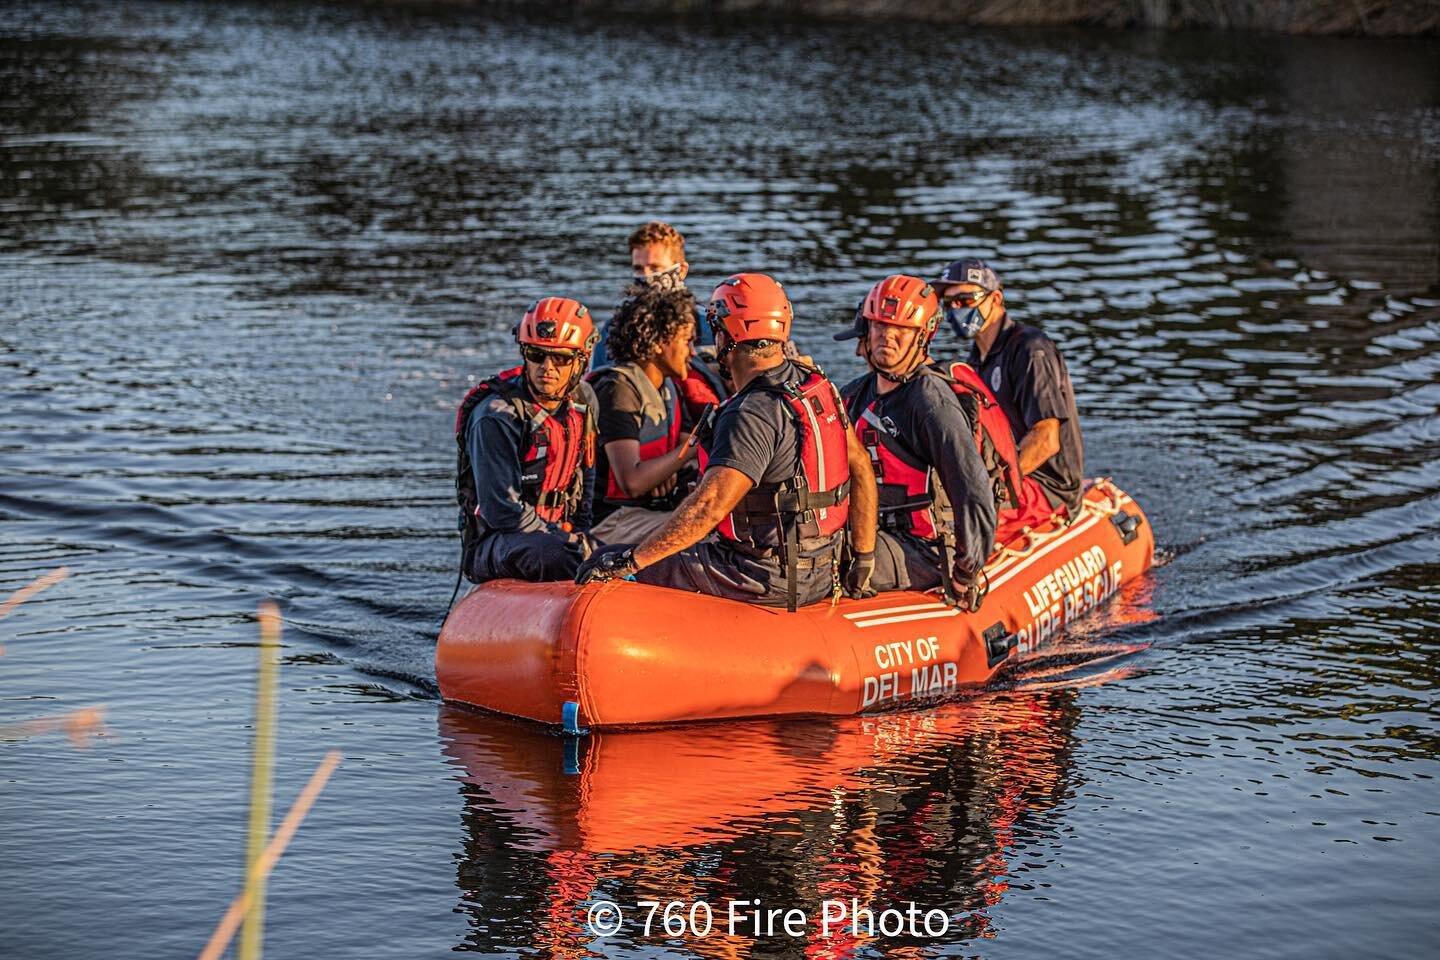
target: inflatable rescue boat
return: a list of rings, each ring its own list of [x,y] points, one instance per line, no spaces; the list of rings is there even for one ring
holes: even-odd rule
[[[1154,537],[1138,505],[1107,478],[1091,484],[1073,524],[1053,519],[1003,545],[985,567],[990,589],[978,613],[949,607],[934,593],[894,592],[861,601],[845,599],[803,607],[793,612],[628,581],[586,585],[496,580],[473,587],[448,616],[436,649],[436,676],[443,698],[579,732],[590,727],[619,727],[745,717],[854,714],[943,697],[986,683],[1007,664],[1033,651],[1149,569],[1153,559]]]

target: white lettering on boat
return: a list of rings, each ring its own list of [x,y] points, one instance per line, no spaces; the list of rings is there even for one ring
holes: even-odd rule
[[[922,696],[933,696],[958,687],[958,665],[954,662],[939,662],[940,643],[936,636],[876,644],[873,651],[876,663],[884,673],[864,678],[861,709],[867,709],[883,701]],[[904,677],[899,668],[910,666],[908,687],[903,683]]]
[[[1116,592],[1122,581],[1123,566],[1121,561],[1110,562],[1101,547],[1097,546],[1049,573],[1024,594],[1032,619],[1017,629],[1018,652],[1023,653],[1033,650],[1054,637],[1068,624],[1089,612]]]

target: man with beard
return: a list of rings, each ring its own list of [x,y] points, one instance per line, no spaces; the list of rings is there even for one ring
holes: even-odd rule
[[[701,433],[701,481],[660,528],[635,546],[601,553],[581,566],[576,580],[583,583],[621,578],[793,610],[834,596],[840,586],[842,553],[847,525],[857,560],[845,572],[845,586],[858,594],[868,590],[875,547],[875,493],[869,458],[853,434],[834,386],[818,371],[786,359],[782,344],[790,337],[793,309],[781,285],[764,274],[738,274],[724,280],[713,292],[706,317],[716,338],[718,360],[737,389]]]
[[[462,572],[473,582],[509,577],[535,581],[572,579],[588,547],[581,533],[589,523],[594,461],[593,394],[582,379],[597,337],[587,308],[571,298],[547,297],[532,303],[515,330],[523,365],[500,372],[474,387],[463,400],[455,423],[458,448],[457,495],[460,504],[463,553]]]

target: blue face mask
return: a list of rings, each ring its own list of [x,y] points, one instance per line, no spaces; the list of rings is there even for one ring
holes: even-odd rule
[[[973,339],[984,325],[984,321],[978,306],[963,308],[955,305],[947,304],[944,310],[944,315],[947,322],[958,336],[967,339]]]

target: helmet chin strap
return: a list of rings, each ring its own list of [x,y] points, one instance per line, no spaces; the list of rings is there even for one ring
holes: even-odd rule
[[[902,385],[911,381],[919,374],[928,356],[928,338],[922,338],[919,330],[907,355],[907,359],[901,366],[909,372],[894,373],[877,365],[872,357],[868,334],[863,340],[865,358],[878,375],[891,382]]]
[[[725,336],[726,344],[724,348],[716,350],[716,366],[724,382],[733,385],[734,381],[732,372],[727,361],[728,356],[735,350],[739,342],[731,338],[727,332]]]

